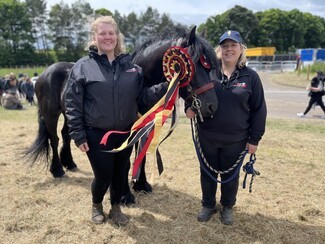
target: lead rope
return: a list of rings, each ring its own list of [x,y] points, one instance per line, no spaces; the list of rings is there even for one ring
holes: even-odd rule
[[[246,163],[243,167],[243,171],[246,173],[244,178],[243,185],[243,189],[247,188],[246,187],[246,182],[247,176],[248,174],[252,174],[249,187],[249,192],[252,193],[252,189],[253,181],[255,176],[260,175],[259,171],[255,170],[253,166],[256,160],[256,156],[255,154],[251,154],[249,162]]]
[[[248,151],[247,149],[243,150],[240,154],[237,160],[233,165],[233,166],[228,169],[224,171],[218,171],[213,168],[206,159],[204,155],[199,142],[198,135],[197,123],[195,118],[194,117],[191,121],[192,136],[194,143],[195,147],[201,167],[204,171],[210,178],[216,182],[221,184],[226,183],[234,179],[239,173],[240,168],[245,157]],[[256,170],[254,169],[253,164],[254,164],[256,160],[256,155],[251,153],[249,162],[246,163],[243,167],[243,171],[246,172],[243,183],[243,189],[247,188],[246,187],[246,184],[247,174],[252,174],[249,190],[250,194],[252,192],[252,188],[253,182],[255,176],[261,174]],[[230,172],[236,168],[235,172],[234,173],[230,178],[225,181],[220,181],[217,179],[212,175],[210,173],[207,169],[203,167],[203,163],[205,164],[207,168],[211,170],[213,172],[219,174],[225,174]]]
[[[197,154],[199,161],[201,165],[201,169],[214,181],[221,184],[229,182],[235,178],[239,173],[241,166],[246,155],[248,151],[247,149],[243,150],[240,154],[237,160],[229,169],[222,171],[215,170],[209,163],[206,159],[204,155],[199,142],[198,135],[197,123],[195,118],[194,117],[191,121],[192,136]],[[226,174],[234,170],[235,168],[235,171],[232,176],[228,179],[224,181],[220,181],[207,170],[207,168],[210,169],[213,172],[217,174]],[[207,167],[206,169],[204,165]]]

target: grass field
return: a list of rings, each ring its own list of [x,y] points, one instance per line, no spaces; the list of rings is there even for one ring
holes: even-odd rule
[[[54,179],[42,164],[37,164],[32,167],[21,159],[21,151],[32,144],[37,132],[37,108],[25,104],[26,109],[21,111],[8,111],[0,107],[0,169],[1,173],[0,184],[0,235],[1,243],[140,243],[303,243],[325,243],[325,180],[324,176],[325,128],[323,120],[282,119],[268,118],[266,132],[259,146],[255,168],[262,174],[254,179],[253,192],[249,194],[248,190],[240,187],[235,212],[235,225],[226,227],[220,223],[218,212],[208,223],[199,223],[195,218],[201,206],[201,193],[199,179],[199,167],[191,137],[190,123],[183,117],[174,132],[161,146],[160,151],[164,161],[165,170],[162,175],[158,176],[152,155],[148,155],[147,169],[149,180],[153,185],[153,193],[148,195],[136,194],[136,205],[122,210],[131,218],[129,226],[118,228],[109,219],[104,225],[95,225],[90,220],[90,211],[91,203],[90,186],[92,174],[87,158],[72,145],[74,158],[80,170],[74,173],[68,172],[66,178]],[[109,205],[106,197],[104,205],[107,214]],[[240,183],[242,183],[244,175],[242,171]]]
[[[39,73],[38,74],[38,75],[42,73],[45,69],[47,67],[31,67],[27,68],[12,68],[0,69],[0,77],[6,77],[4,76],[11,73],[11,72],[15,74],[17,78],[19,73],[26,74],[28,74],[29,77],[33,77],[35,72]]]

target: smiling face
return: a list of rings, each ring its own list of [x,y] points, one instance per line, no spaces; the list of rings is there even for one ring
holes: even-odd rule
[[[225,64],[232,65],[236,65],[238,61],[240,56],[243,52],[243,48],[241,44],[230,39],[226,39],[226,40],[222,42],[220,46],[221,48],[221,58],[223,63]]]
[[[97,43],[98,51],[99,54],[105,54],[109,57],[114,56],[114,49],[116,48],[117,44],[117,34],[115,29],[113,25],[108,23],[100,22],[102,23],[98,23],[96,32],[94,34],[93,38],[96,43]]]

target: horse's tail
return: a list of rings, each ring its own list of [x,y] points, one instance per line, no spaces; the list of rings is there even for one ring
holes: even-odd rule
[[[33,164],[37,161],[45,162],[46,164],[49,162],[50,158],[49,149],[50,151],[49,144],[49,137],[44,118],[41,115],[39,109],[38,114],[38,124],[39,124],[37,137],[36,138],[32,145],[24,152],[24,157],[26,158]]]

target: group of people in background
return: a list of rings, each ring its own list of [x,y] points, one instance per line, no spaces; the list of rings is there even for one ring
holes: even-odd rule
[[[35,105],[35,101],[34,97],[35,93],[35,88],[34,90],[35,83],[39,75],[35,72],[33,77],[31,78],[26,74],[19,73],[18,79],[14,73],[7,74],[4,78],[0,78],[0,105],[7,109],[16,110],[20,110],[24,108],[22,104],[22,99],[26,99],[26,100],[30,106]]]

